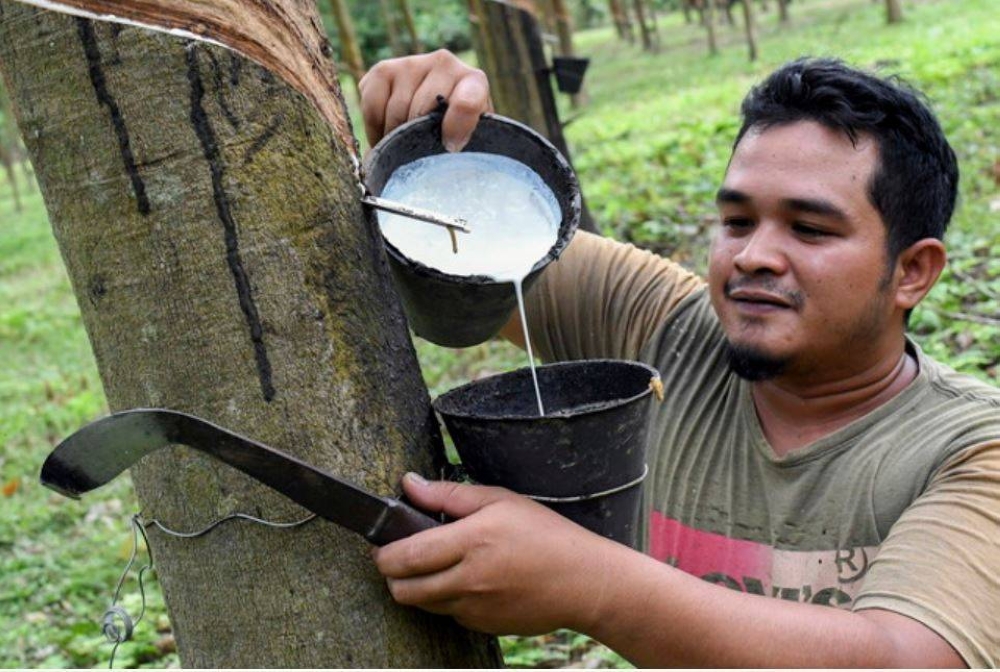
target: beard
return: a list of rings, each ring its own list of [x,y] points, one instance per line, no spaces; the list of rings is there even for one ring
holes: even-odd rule
[[[789,358],[772,356],[751,347],[734,344],[727,340],[725,347],[725,354],[730,370],[741,378],[751,382],[766,381],[780,376],[786,369],[789,363]]]

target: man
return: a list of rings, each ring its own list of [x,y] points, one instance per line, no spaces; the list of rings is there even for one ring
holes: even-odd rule
[[[1000,392],[929,359],[904,335],[907,316],[934,285],[947,259],[941,239],[954,207],[958,174],[955,158],[934,117],[910,89],[827,60],[800,60],[782,67],[749,93],[743,104],[743,122],[717,199],[720,219],[711,250],[707,285],[671,262],[614,241],[579,233],[558,262],[551,265],[528,297],[528,326],[546,359],[636,358],[659,368],[668,396],[654,416],[648,455],[646,555],[600,538],[524,498],[500,489],[403,479],[406,493],[419,507],[455,516],[456,522],[385,547],[373,555],[395,598],[488,632],[530,634],[566,627],[590,634],[641,666],[868,667],[996,666],[1000,661]],[[437,93],[450,99],[442,133],[451,150],[461,149],[489,102],[486,78],[445,52],[381,63],[361,82],[367,133],[373,142],[399,123],[432,109]]]

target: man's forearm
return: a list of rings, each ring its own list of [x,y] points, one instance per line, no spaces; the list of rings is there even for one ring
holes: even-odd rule
[[[607,583],[599,593],[599,603],[586,611],[594,615],[592,622],[581,624],[583,631],[614,649],[638,666],[729,667],[907,667],[964,666],[960,657],[944,640],[924,625],[900,615],[878,610],[854,612],[823,606],[797,603],[742,593],[707,582],[624,548],[608,559]]]

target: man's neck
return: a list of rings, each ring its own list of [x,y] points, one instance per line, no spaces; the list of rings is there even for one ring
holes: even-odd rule
[[[906,388],[919,372],[916,360],[904,350],[899,354],[883,359],[879,365],[869,367],[858,373],[820,384],[804,385],[781,378],[752,383],[752,394],[756,409],[764,434],[776,455],[784,456],[838,430],[886,403]]]

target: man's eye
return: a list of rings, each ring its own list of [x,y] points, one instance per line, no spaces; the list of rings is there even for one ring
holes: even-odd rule
[[[817,238],[829,235],[827,231],[818,228],[806,223],[798,222],[793,225],[793,230],[800,235],[809,238]]]
[[[751,227],[753,223],[751,219],[743,217],[725,217],[722,221],[723,226],[733,229],[743,229]]]

